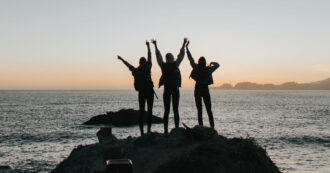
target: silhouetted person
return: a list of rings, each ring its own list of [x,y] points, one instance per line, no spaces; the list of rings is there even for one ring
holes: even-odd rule
[[[162,75],[160,80],[159,83],[159,87],[163,85],[164,85],[164,91],[163,95],[164,109],[165,109],[164,114],[164,133],[168,135],[168,117],[169,117],[171,98],[173,102],[172,106],[174,114],[175,128],[179,128],[179,112],[178,110],[180,93],[179,91],[179,87],[181,87],[181,74],[179,68],[178,68],[184,57],[185,52],[185,45],[187,41],[187,39],[185,38],[181,49],[179,55],[178,54],[176,61],[172,53],[167,53],[166,56],[166,62],[163,62],[163,58],[159,50],[158,49],[156,40],[152,40],[153,45],[154,43],[155,48],[157,61],[162,71]]]
[[[152,65],[150,47],[148,40],[146,43],[148,50],[148,60],[145,59],[145,57],[141,57],[139,61],[139,66],[136,68],[130,64],[118,55],[118,59],[120,59],[129,69],[134,77],[134,86],[136,91],[138,91],[139,109],[140,113],[139,118],[139,124],[141,135],[144,134],[143,126],[144,124],[143,119],[144,121],[145,103],[146,102],[147,102],[148,112],[147,122],[148,126],[148,133],[151,132],[151,122],[152,112],[154,97],[153,82],[151,78],[151,69]]]
[[[213,81],[212,74],[219,66],[220,65],[216,62],[211,62],[209,66],[206,66],[206,60],[203,56],[199,58],[198,63],[198,64],[195,63],[193,58],[188,48],[189,42],[186,44],[187,54],[188,58],[193,69],[190,75],[190,77],[196,81],[195,86],[194,94],[196,106],[198,111],[198,119],[199,125],[203,125],[202,110],[202,99],[203,99],[207,112],[209,119],[210,125],[213,129],[214,127],[214,123],[213,114],[211,108],[211,100],[208,85],[213,84]]]

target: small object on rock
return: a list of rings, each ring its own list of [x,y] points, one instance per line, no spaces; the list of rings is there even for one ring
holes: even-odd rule
[[[128,109],[122,109],[116,112],[114,112],[110,111],[105,114],[98,115],[93,117],[89,120],[82,124],[87,125],[98,125],[103,124],[116,126],[120,127],[127,126],[131,126],[138,125],[139,114],[140,114],[138,110]],[[163,119],[159,117],[152,115],[152,116],[151,120],[153,124],[156,124],[163,123]],[[145,112],[144,117],[144,121],[146,124],[147,120],[148,112]]]
[[[104,142],[108,140],[114,140],[118,139],[112,134],[112,128],[110,127],[102,127],[96,134],[100,143]]]
[[[107,169],[106,173],[132,173],[133,171],[133,165],[131,160],[129,159],[111,159],[106,161]]]

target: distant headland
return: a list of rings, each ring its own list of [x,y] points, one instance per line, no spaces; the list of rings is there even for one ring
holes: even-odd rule
[[[330,90],[330,78],[327,78],[327,79],[319,81],[308,83],[307,83],[287,82],[279,85],[271,84],[260,84],[249,82],[243,82],[237,83],[234,87],[230,84],[226,83],[222,85],[217,87],[213,87],[212,89],[232,90]]]

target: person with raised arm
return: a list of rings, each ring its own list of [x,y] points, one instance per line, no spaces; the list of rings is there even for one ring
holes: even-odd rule
[[[193,69],[190,75],[191,78],[196,81],[195,85],[194,94],[198,115],[198,121],[199,125],[203,125],[202,110],[202,99],[203,99],[207,112],[209,118],[209,122],[211,127],[214,128],[214,121],[213,114],[211,108],[211,99],[208,85],[214,84],[213,83],[212,73],[220,66],[217,62],[211,62],[209,66],[206,65],[206,61],[205,57],[201,56],[198,61],[198,64],[196,64],[190,52],[188,47],[189,43],[189,40],[186,45],[187,54],[188,58]]]
[[[187,43],[187,39],[185,38],[179,54],[176,60],[175,61],[174,57],[172,53],[167,53],[165,57],[165,61],[164,63],[163,58],[158,48],[156,40],[155,39],[151,40],[155,47],[156,57],[159,66],[160,66],[162,73],[162,75],[159,82],[159,86],[160,88],[163,84],[164,86],[163,99],[164,107],[164,133],[168,135],[168,121],[170,109],[171,100],[173,101],[172,105],[174,114],[175,128],[179,128],[179,109],[178,111],[180,94],[179,88],[181,87],[181,74],[179,68],[179,66],[182,61],[184,57],[185,51],[185,44]]]
[[[122,61],[129,69],[134,77],[134,87],[137,92],[138,90],[139,112],[139,126],[141,135],[145,134],[144,133],[144,123],[145,103],[147,102],[148,115],[147,118],[147,125],[148,127],[147,132],[150,133],[151,131],[151,123],[152,111],[153,107],[154,95],[153,82],[151,78],[151,69],[152,65],[151,56],[150,45],[148,41],[146,41],[146,43],[148,50],[148,57],[147,61],[145,57],[141,57],[139,61],[139,66],[137,67],[136,68],[126,61],[120,56],[118,55],[118,59]]]

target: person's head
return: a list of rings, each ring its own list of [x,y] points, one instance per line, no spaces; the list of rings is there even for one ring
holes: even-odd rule
[[[141,57],[139,61],[139,65],[141,66],[145,65],[147,61],[145,57]]]
[[[166,62],[170,62],[168,63],[174,62],[174,57],[172,53],[167,53],[165,57],[166,57]]]
[[[201,56],[198,61],[198,66],[202,67],[206,67],[206,61],[205,57]]]

